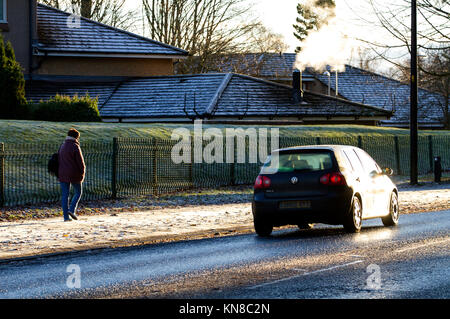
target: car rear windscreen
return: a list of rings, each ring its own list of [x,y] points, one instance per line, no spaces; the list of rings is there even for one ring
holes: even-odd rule
[[[302,172],[319,171],[331,169],[333,167],[333,163],[331,153],[326,151],[322,152],[304,152],[284,153],[269,155],[261,170],[261,174],[271,174],[279,172]],[[278,162],[276,159],[278,156]]]

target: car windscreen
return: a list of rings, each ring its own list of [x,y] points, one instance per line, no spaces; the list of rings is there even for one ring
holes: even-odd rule
[[[303,151],[302,152],[284,153],[276,153],[269,155],[261,170],[261,174],[272,174],[280,172],[306,172],[327,170],[333,168],[332,153],[327,151],[320,152],[316,151],[313,152]]]

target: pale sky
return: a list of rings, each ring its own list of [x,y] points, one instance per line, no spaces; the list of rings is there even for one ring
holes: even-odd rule
[[[292,26],[295,22],[297,15],[296,7],[300,0],[254,0],[256,4],[255,11],[264,24],[276,33],[283,34],[286,43],[290,46],[290,50],[292,53],[298,44],[298,40],[294,37]],[[374,21],[371,11],[365,1],[357,0],[336,0],[336,16],[338,25],[342,32],[352,38],[377,39],[382,39],[387,36],[384,31],[371,25],[370,26],[357,18],[360,17]],[[387,3],[387,0],[378,0],[377,3]]]
[[[286,44],[290,45],[290,52],[294,52],[295,48],[298,44],[298,40],[294,37],[293,32],[294,30],[292,26],[295,22],[297,15],[296,7],[299,0],[255,0],[256,5],[254,9],[255,11],[255,16],[259,17],[262,22],[275,33],[283,34]]]

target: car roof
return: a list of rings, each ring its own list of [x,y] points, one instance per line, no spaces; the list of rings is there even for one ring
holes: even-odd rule
[[[339,151],[348,148],[358,148],[350,145],[308,145],[304,146],[297,146],[285,148],[277,149],[271,152],[284,152],[300,150],[320,150]]]

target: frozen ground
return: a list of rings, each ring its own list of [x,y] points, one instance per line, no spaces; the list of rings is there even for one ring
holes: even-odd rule
[[[57,207],[43,207],[12,209],[1,211],[0,234],[0,259],[6,259],[63,252],[67,251],[135,245],[175,240],[221,236],[234,233],[247,233],[253,231],[249,188],[242,188],[237,192],[230,190],[198,197],[198,194],[175,197],[162,201],[138,205],[111,203],[93,209],[86,207],[81,208],[78,221],[64,222],[61,216],[53,217],[48,216],[60,215]],[[421,187],[400,187],[401,214],[445,210],[450,208],[450,184],[429,184]],[[28,216],[15,221],[9,221],[14,212]]]

